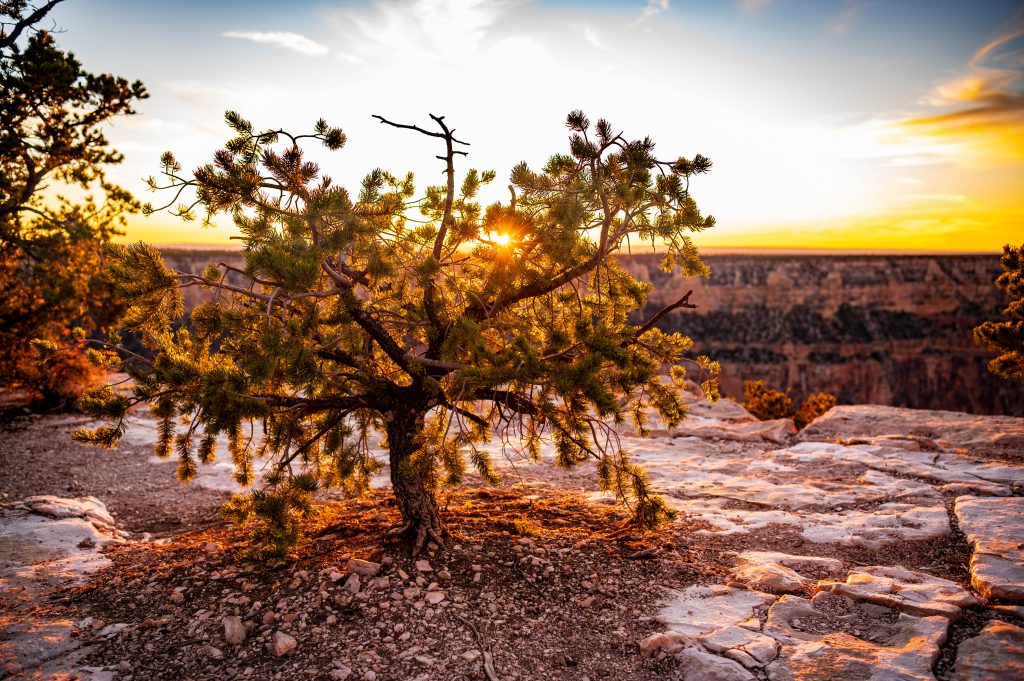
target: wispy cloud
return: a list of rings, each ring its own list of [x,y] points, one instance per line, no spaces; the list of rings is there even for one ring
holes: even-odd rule
[[[221,34],[225,37],[247,40],[258,43],[277,45],[306,55],[313,56],[323,55],[329,53],[329,48],[307,37],[297,33],[276,31],[268,32],[246,31],[228,31]]]
[[[646,21],[661,13],[666,12],[670,9],[670,0],[648,0],[638,19],[639,22]]]
[[[368,8],[341,11],[329,14],[334,24],[350,43],[355,42],[371,52],[383,50],[392,55],[399,52],[409,58],[417,54],[444,55],[458,57],[477,54],[486,46],[488,36],[500,23],[509,11],[522,4],[524,0],[374,0]]]
[[[584,25],[582,28],[583,35],[588,44],[599,50],[606,51],[610,49],[596,30],[592,27],[588,25]]]
[[[962,73],[937,85],[921,102],[931,110],[893,123],[888,127],[895,137],[894,142],[917,148],[914,155],[919,155],[923,146],[929,147],[936,160],[988,165],[1024,162],[1024,66],[1018,58],[1019,51],[1011,48],[1024,37],[1024,22],[1019,22],[976,51]]]

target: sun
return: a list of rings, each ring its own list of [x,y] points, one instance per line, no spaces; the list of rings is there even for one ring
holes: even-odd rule
[[[491,242],[500,247],[507,247],[511,241],[511,237],[509,234],[501,232],[493,232],[489,235]]]

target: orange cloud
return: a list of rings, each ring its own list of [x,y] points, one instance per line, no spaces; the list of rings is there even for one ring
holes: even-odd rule
[[[915,147],[919,153],[921,146],[932,145],[937,158],[960,161],[967,165],[989,165],[1014,164],[1024,162],[1024,91],[1020,84],[1024,68],[1017,51],[1005,49],[1024,35],[1024,25],[1007,31],[980,48],[969,62],[966,72],[951,80],[938,85],[924,103],[942,111],[916,116],[895,123],[889,128],[897,134],[891,142]],[[1009,64],[1010,67],[994,68],[989,63]]]

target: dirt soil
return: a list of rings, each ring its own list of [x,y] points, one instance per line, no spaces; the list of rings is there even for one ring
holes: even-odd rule
[[[717,580],[717,568],[697,552],[680,546],[674,535],[609,535],[626,518],[618,508],[590,505],[574,494],[541,493],[528,498],[513,490],[474,489],[451,494],[444,499],[450,535],[447,546],[425,554],[429,572],[384,536],[399,518],[389,492],[352,502],[327,504],[313,531],[322,535],[302,548],[294,560],[267,567],[237,558],[246,540],[237,530],[219,529],[186,534],[163,546],[131,545],[109,552],[115,564],[83,589],[65,592],[67,606],[104,623],[128,623],[120,635],[101,644],[88,662],[100,666],[130,665],[137,678],[156,679],[320,679],[482,679],[483,652],[493,655],[493,667],[502,679],[632,679],[677,677],[674,657],[659,661],[639,655],[637,642],[658,628],[650,617],[660,593],[651,583],[681,587]],[[341,576],[350,557],[367,558],[383,565],[377,578],[364,578],[356,595]],[[244,643],[234,647],[225,642],[223,617],[238,614],[249,629]],[[287,657],[276,658],[266,645],[276,631],[292,635],[299,643]],[[630,558],[647,549],[656,558]]]
[[[121,528],[133,534],[150,533],[157,538],[220,523],[219,509],[230,495],[193,485],[183,485],[176,480],[174,465],[154,465],[146,460],[152,455],[152,447],[123,444],[116,450],[104,450],[82,446],[71,440],[71,432],[85,422],[85,418],[72,416],[60,418],[25,415],[0,420],[0,500],[15,500],[36,495],[53,495],[63,497],[95,496],[103,501]]]

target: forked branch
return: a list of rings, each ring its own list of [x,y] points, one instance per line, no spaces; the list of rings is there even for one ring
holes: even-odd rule
[[[633,339],[637,339],[652,329],[660,319],[661,319],[667,314],[677,309],[683,308],[686,309],[696,309],[698,306],[689,302],[689,299],[693,292],[691,289],[685,293],[679,300],[661,309],[649,320],[638,329]]]

